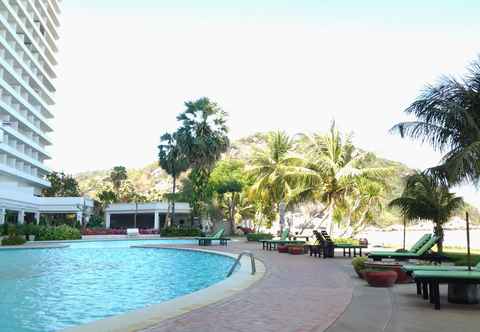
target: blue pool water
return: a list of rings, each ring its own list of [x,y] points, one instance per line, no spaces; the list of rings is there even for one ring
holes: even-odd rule
[[[219,255],[171,249],[152,249],[130,248],[130,245],[168,243],[174,240],[148,240],[144,241],[108,241],[73,243],[70,248],[0,251],[0,332],[49,332],[107,317],[161,302],[205,288],[224,279],[233,262],[231,258]],[[190,243],[190,241],[178,240],[174,243]]]

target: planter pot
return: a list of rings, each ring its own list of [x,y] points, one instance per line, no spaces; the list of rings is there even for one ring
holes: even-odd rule
[[[303,247],[295,246],[289,246],[288,248],[288,252],[293,255],[303,255],[304,253],[304,249]]]
[[[397,273],[397,278],[396,282],[397,284],[401,284],[412,283],[413,281],[411,277],[405,272],[401,270],[402,265],[394,263],[389,264],[378,262],[369,262],[365,264],[366,269],[371,268],[375,269],[378,268],[393,271]]]
[[[355,271],[360,279],[364,279],[364,277],[363,270],[359,270],[355,269]]]
[[[277,251],[280,253],[287,253],[289,252],[288,247],[289,246],[283,245],[278,245],[277,247]]]
[[[397,279],[398,276],[396,272],[391,270],[379,271],[370,271],[366,270],[368,271],[364,271],[364,276],[370,286],[377,287],[392,287],[395,283]]]

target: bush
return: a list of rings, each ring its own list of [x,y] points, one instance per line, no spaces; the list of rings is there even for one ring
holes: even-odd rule
[[[197,228],[184,228],[168,227],[160,231],[162,235],[162,236],[169,237],[192,237],[199,236],[201,235],[201,231]]]
[[[250,233],[246,235],[247,241],[256,241],[256,242],[264,240],[271,240],[273,237],[273,235],[269,233]]]
[[[87,225],[88,228],[104,228],[105,226],[104,218],[102,216],[96,215],[92,215],[89,220],[88,224]]]
[[[467,266],[468,264],[468,257],[466,253],[450,252],[445,252],[444,255],[448,257],[456,266]],[[480,255],[476,254],[471,254],[471,263],[473,267],[479,263],[480,263]]]
[[[149,235],[160,234],[159,230],[157,229],[139,229],[139,233],[145,235]]]
[[[66,240],[74,240],[81,239],[81,234],[79,230],[75,228],[66,225],[62,225],[57,227],[41,227],[35,239],[37,241],[45,241]]]
[[[337,244],[346,244],[355,245],[359,245],[359,240],[351,238],[336,238],[332,241]]]
[[[84,235],[126,235],[126,229],[114,229],[96,228],[87,228],[81,232]]]
[[[25,238],[19,235],[10,235],[6,238],[2,239],[1,244],[3,246],[24,245],[22,244],[26,243],[26,242]]]
[[[365,262],[369,259],[366,257],[357,257],[353,258],[351,263],[355,271],[359,272],[364,270],[365,268]]]

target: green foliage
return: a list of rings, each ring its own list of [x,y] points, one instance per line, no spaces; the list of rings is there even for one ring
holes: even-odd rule
[[[368,257],[362,256],[364,257],[357,257],[353,258],[351,263],[353,267],[357,272],[365,270],[365,264],[368,260]]]
[[[95,215],[95,214],[91,216],[87,225],[85,226],[88,228],[104,228],[105,226],[105,221],[103,216],[97,215]]]
[[[161,235],[167,237],[197,237],[201,235],[201,231],[197,228],[183,228],[171,227],[167,227],[161,231]]]
[[[466,253],[452,252],[445,252],[444,255],[446,255],[455,265],[460,266],[468,266],[468,257]],[[480,263],[480,254],[471,254],[471,263],[473,267],[479,263]]]
[[[64,174],[63,172],[51,172],[45,177],[51,184],[51,186],[42,190],[42,195],[46,197],[79,197],[80,193],[79,186],[77,180],[73,176]]]
[[[336,238],[332,240],[335,242],[333,243],[340,244],[346,244],[355,245],[359,245],[359,240],[352,238]]]
[[[410,137],[430,144],[434,150],[444,153],[440,165],[431,168],[427,171],[432,174],[438,179],[445,181],[452,185],[465,182],[477,184],[480,177],[480,126],[480,58],[470,66],[468,75],[460,81],[451,76],[443,76],[437,84],[427,86],[419,97],[404,111],[408,114],[416,116],[416,120],[397,124],[392,130],[399,133],[402,137]]]
[[[125,167],[123,166],[115,166],[110,173],[109,179],[112,183],[115,190],[118,193],[119,190],[124,181],[128,178],[127,171]]]
[[[76,228],[71,227],[66,225],[60,225],[62,226],[50,227],[41,227],[38,232],[35,238],[36,241],[46,241],[67,240],[74,240],[81,239],[81,235],[80,231]]]
[[[226,114],[216,103],[212,102],[207,98],[202,98],[195,101],[185,102],[187,109],[176,118],[181,123],[181,127],[177,131],[175,136],[181,155],[185,156],[188,164],[192,169],[189,175],[193,190],[192,201],[193,214],[199,216],[205,209],[205,204],[209,199],[208,186],[210,174],[216,163],[220,158],[223,153],[227,151],[229,144],[229,140],[227,135],[228,131],[226,124]]]
[[[254,241],[256,242],[264,240],[271,240],[273,237],[273,235],[269,233],[250,233],[246,235],[247,241]]]
[[[399,208],[403,216],[409,220],[421,219],[426,220],[431,220],[435,225],[435,232],[441,239],[438,245],[439,252],[442,252],[443,233],[443,229],[442,225],[447,222],[454,214],[457,210],[463,206],[463,199],[450,192],[447,186],[438,182],[434,176],[423,173],[415,173],[407,178],[405,189],[401,196],[390,202],[390,206]]]
[[[7,246],[22,245],[26,243],[26,242],[25,238],[19,235],[10,235],[7,237],[2,239],[1,244],[3,246]]]

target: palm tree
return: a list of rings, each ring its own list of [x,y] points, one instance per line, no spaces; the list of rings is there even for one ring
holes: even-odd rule
[[[304,192],[303,182],[308,175],[315,175],[310,170],[304,167],[304,162],[301,158],[292,155],[294,144],[293,140],[284,132],[279,131],[270,133],[267,137],[267,145],[265,150],[256,150],[251,161],[251,165],[248,171],[254,182],[250,189],[250,195],[256,200],[263,202],[258,206],[275,206],[278,212],[282,203],[290,204]],[[262,216],[266,213],[262,211]]]
[[[397,132],[403,137],[407,136],[428,143],[437,151],[444,153],[439,165],[428,170],[439,179],[452,185],[464,182],[477,183],[480,175],[480,132],[480,58],[469,67],[469,73],[465,78],[458,80],[452,77],[442,77],[437,85],[428,85],[423,92],[404,112],[414,115],[417,119],[413,121],[399,123],[393,127],[392,131]]]
[[[438,250],[441,254],[443,250],[443,240],[444,236],[443,229],[443,224],[447,222],[464,203],[462,197],[457,197],[454,193],[450,193],[447,186],[438,182],[433,176],[425,173],[415,173],[407,178],[405,189],[400,197],[391,201],[389,206],[400,208],[402,215],[408,220],[422,219],[426,220],[430,220],[435,224],[434,231],[440,239],[438,243]]]
[[[161,136],[161,144],[158,146],[159,150],[159,165],[167,174],[171,175],[173,181],[172,188],[171,203],[172,201],[172,216],[171,220],[174,225],[175,219],[176,181],[179,175],[187,170],[189,165],[186,156],[183,155],[178,145],[177,140],[177,133],[169,134],[171,133],[167,133]],[[168,226],[167,222],[165,226]]]
[[[316,176],[310,176],[309,180],[314,181],[309,184],[310,190],[310,194],[313,200],[318,200],[324,204],[323,217],[322,223],[327,221],[327,227],[332,233],[334,228],[333,215],[336,207],[341,205],[344,201],[346,197],[354,192],[359,179],[369,179],[382,183],[381,179],[388,175],[393,173],[394,169],[390,167],[374,167],[368,166],[368,161],[371,156],[370,154],[357,150],[352,143],[350,136],[343,136],[336,127],[333,121],[330,130],[327,135],[316,134],[311,136],[303,135],[300,140],[300,145],[307,155],[308,161],[308,168],[316,174]]]
[[[112,183],[116,193],[118,194],[121,186],[122,184],[128,177],[126,168],[123,166],[115,166],[112,170],[109,176],[109,178]]]

